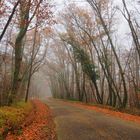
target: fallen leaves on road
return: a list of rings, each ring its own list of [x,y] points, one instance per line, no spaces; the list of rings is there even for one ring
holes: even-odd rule
[[[45,104],[38,100],[33,100],[32,102],[34,107],[32,108],[34,108],[26,118],[23,124],[22,123],[22,128],[18,133],[20,134],[15,133],[11,133],[11,132],[7,134],[6,140],[56,140],[55,127],[55,125],[54,125],[50,109]]]
[[[117,111],[115,111],[105,108],[98,107],[93,105],[88,105],[83,103],[77,102],[71,102],[73,103],[65,101],[66,104],[71,104],[69,105],[76,106],[82,108],[84,108],[90,110],[94,110],[94,111],[103,113],[116,117],[121,118],[125,120],[135,122],[140,124],[140,116],[137,116],[121,112]]]

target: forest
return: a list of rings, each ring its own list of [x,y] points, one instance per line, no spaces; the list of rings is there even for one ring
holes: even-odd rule
[[[59,14],[57,18],[58,25],[53,30],[51,34],[51,42],[49,45],[49,50],[46,56],[46,60],[47,66],[46,73],[48,73],[50,83],[51,91],[54,97],[81,101],[86,102],[92,102],[98,104],[103,104],[118,108],[123,108],[130,107],[139,108],[140,100],[140,61],[139,18],[139,2],[136,7],[136,2],[132,2],[131,8],[129,4],[124,0],[122,0],[122,6],[118,6],[113,3],[113,1],[107,0],[101,1],[87,0],[89,8],[85,8],[84,6],[80,6],[73,3],[67,5]],[[120,22],[125,22],[125,24],[120,23],[126,26],[127,32],[123,33],[123,31],[119,30],[117,24],[119,24],[119,19],[116,17],[120,17],[121,20]]]
[[[38,110],[45,108],[40,114],[46,113],[46,108],[43,103],[40,103],[39,99],[44,99],[50,96],[55,99],[60,100],[84,103],[101,107],[107,107],[119,110],[135,110],[140,113],[140,9],[140,1],[136,0],[75,0],[59,2],[54,0],[0,0],[0,83],[0,115],[3,114],[3,108],[11,108],[16,107],[20,108],[21,114],[27,115],[36,104]],[[6,114],[8,119],[10,114],[4,113],[3,117],[0,116],[0,129],[3,125],[3,120]],[[18,109],[17,111],[14,117],[18,116]],[[53,124],[50,129],[54,129]],[[39,119],[40,121],[42,116],[41,114]],[[2,134],[0,132],[0,139]]]
[[[139,107],[140,82],[140,55],[139,32],[139,2],[137,6],[134,2],[131,8],[126,1],[122,0],[123,7],[122,8],[115,5],[111,0],[98,1],[88,0],[89,8],[86,8],[82,5],[76,5],[76,3],[68,3],[62,10],[55,14],[52,12],[54,11],[53,6],[47,2],[45,2],[34,0],[33,4],[31,0],[28,2],[20,0],[22,1],[13,2],[1,1],[0,17],[1,27],[1,34],[0,39],[1,43],[0,64],[0,75],[1,79],[0,98],[0,104],[3,105],[10,104],[25,97],[26,102],[28,98],[29,90],[32,75],[43,65],[45,65],[42,69],[48,80],[53,96],[57,98],[64,98],[88,102],[94,102],[98,104],[106,104],[115,107],[120,107],[125,108],[126,106],[135,107]],[[122,41],[117,35],[118,33],[116,27],[118,21],[117,17],[118,11],[122,16],[124,21],[129,30],[126,37]]]

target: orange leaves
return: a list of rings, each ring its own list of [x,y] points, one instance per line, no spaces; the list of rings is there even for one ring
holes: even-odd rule
[[[51,35],[49,34],[53,33],[53,29],[50,27],[45,27],[43,30],[46,36]]]
[[[0,18],[1,16],[4,12],[4,5],[3,7],[4,4],[1,0],[0,3]]]
[[[113,108],[109,107],[107,107],[107,106],[103,108],[103,106],[100,107],[92,105],[88,105],[83,103],[78,103],[74,102],[76,103],[65,102],[66,104],[70,104],[74,106],[76,106],[80,108],[84,108],[90,110],[96,111],[99,112],[113,116],[120,118],[124,120],[135,122],[140,124],[140,116],[137,116],[121,112],[117,111],[114,111]]]
[[[32,101],[34,107],[32,111],[28,115],[24,121],[23,125],[22,126],[21,134],[19,136],[15,134],[9,133],[9,134],[6,139],[7,140],[14,140],[12,139],[21,140],[40,140],[44,139],[49,140],[55,140],[56,136],[54,130],[54,125],[52,119],[51,113],[49,109],[46,105],[42,103],[38,100],[33,100],[35,101]]]

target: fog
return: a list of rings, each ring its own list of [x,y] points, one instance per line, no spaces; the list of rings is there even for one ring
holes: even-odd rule
[[[52,97],[49,85],[47,78],[48,77],[44,75],[42,68],[36,73],[34,73],[36,74],[32,77],[30,91],[31,91],[30,94],[31,98],[33,95],[33,97],[37,97],[36,96],[42,99],[49,97]]]

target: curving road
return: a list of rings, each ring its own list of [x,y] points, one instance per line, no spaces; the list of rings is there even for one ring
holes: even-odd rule
[[[78,108],[80,107],[73,106],[69,104],[68,105],[61,101],[53,99],[48,99],[47,101],[47,105],[49,105],[53,112],[55,118],[56,128],[58,139],[59,140],[140,140],[140,124],[136,124],[132,122],[125,121],[121,119],[107,115],[102,113],[98,113],[95,111],[84,109]]]

